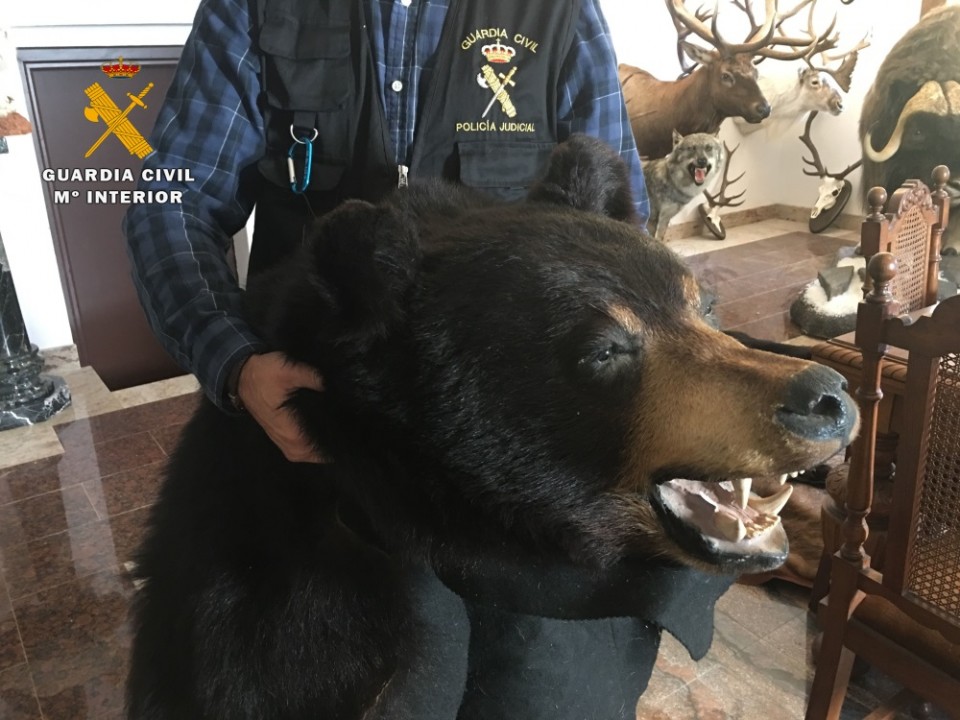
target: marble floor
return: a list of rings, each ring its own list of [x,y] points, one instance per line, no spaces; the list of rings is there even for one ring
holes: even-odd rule
[[[74,357],[52,353],[47,363],[70,384],[75,403],[47,424],[0,433],[0,720],[112,720],[122,717],[122,691],[130,636],[126,609],[134,591],[124,569],[138,541],[165,462],[183,424],[200,398],[191,376],[111,393],[90,368],[79,368]],[[704,660],[694,664],[674,639],[665,637],[654,674],[636,712],[639,720],[790,720],[801,718],[812,675],[809,652],[815,628],[806,609],[806,591],[791,585],[773,582],[761,587],[736,586],[719,601],[714,645]],[[772,220],[732,229],[726,242],[690,238],[673,243],[719,296],[716,312],[724,326],[775,339],[796,338],[784,312],[791,298],[827,263],[839,244],[855,242],[854,232],[812,237],[800,223]],[[852,686],[844,711],[845,720],[857,720],[901,689],[872,670]],[[895,717],[912,717],[907,709]]]

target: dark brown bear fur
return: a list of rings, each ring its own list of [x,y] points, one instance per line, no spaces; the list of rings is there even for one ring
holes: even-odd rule
[[[678,476],[713,483],[728,478],[801,469],[839,450],[854,431],[856,413],[837,376],[803,361],[749,349],[709,327],[699,318],[699,290],[685,264],[630,223],[625,173],[597,141],[577,137],[559,150],[546,178],[523,204],[496,204],[467,190],[434,183],[400,193],[380,205],[350,202],[328,216],[298,256],[257,282],[248,292],[251,321],[270,344],[322,372],[326,390],[297,392],[288,403],[332,465],[289,464],[248,416],[231,417],[205,405],[188,425],[170,467],[137,563],[144,586],[137,596],[128,707],[136,720],[369,718],[426,639],[414,616],[419,602],[403,579],[409,567],[424,563],[444,577],[481,578],[481,568],[516,568],[519,579],[545,565],[584,569],[593,582],[629,562],[640,568],[663,562],[734,572],[769,568],[783,561],[787,545],[778,536],[763,548],[717,544],[673,515],[660,496],[665,481]],[[540,587],[540,599],[571,588]]]

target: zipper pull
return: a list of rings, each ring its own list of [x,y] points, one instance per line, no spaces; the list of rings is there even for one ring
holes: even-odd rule
[[[404,188],[408,186],[408,176],[409,168],[404,165],[397,165],[398,175],[398,188]]]

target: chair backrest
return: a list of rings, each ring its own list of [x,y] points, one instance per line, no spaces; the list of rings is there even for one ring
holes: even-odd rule
[[[865,518],[872,502],[875,441],[882,361],[891,345],[907,351],[906,416],[900,440],[882,578],[868,570],[861,589],[882,594],[915,619],[960,642],[960,294],[912,315],[903,314],[892,292],[898,264],[893,255],[882,251],[869,260],[867,272],[872,288],[858,309],[856,341],[863,355],[863,376],[858,393],[863,427],[852,451],[841,557],[855,563],[864,564]]]
[[[937,298],[941,240],[948,218],[949,200],[945,187],[950,177],[948,168],[942,165],[936,167],[932,173],[933,193],[919,180],[908,180],[888,198],[885,189],[876,186],[868,192],[869,213],[861,227],[861,251],[867,261],[878,252],[889,252],[897,259],[899,268],[891,290],[905,312],[909,312],[934,304]],[[871,290],[870,277],[866,275],[864,285],[865,294]]]

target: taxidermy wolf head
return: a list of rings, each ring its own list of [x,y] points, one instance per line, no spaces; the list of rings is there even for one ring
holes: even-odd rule
[[[674,130],[673,134],[674,148],[666,157],[644,162],[643,166],[651,207],[649,227],[658,240],[663,240],[670,220],[689,202],[707,188],[716,176],[721,174],[725,160],[723,146],[714,135],[706,133],[695,133],[683,136]]]

